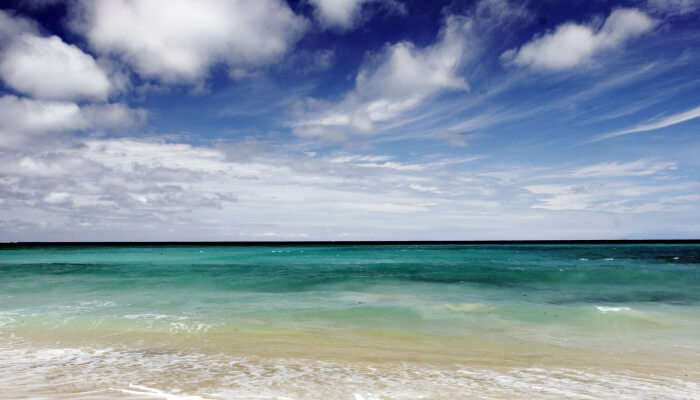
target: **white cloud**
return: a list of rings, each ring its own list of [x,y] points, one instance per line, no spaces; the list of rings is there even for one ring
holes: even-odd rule
[[[0,48],[9,43],[11,39],[23,33],[34,33],[38,32],[38,28],[34,22],[24,18],[14,15],[12,15],[0,9]]]
[[[316,17],[324,26],[335,27],[345,29],[352,27],[360,12],[362,5],[373,0],[309,0],[316,8]]]
[[[536,195],[536,202],[530,206],[533,208],[559,211],[568,210],[581,210],[622,213],[629,212],[645,212],[652,210],[639,206],[643,203],[658,203],[658,195],[671,193],[680,194],[692,189],[697,185],[676,183],[662,184],[660,180],[649,180],[652,175],[659,177],[670,177],[678,168],[678,163],[670,161],[657,161],[642,159],[628,162],[605,162],[584,166],[564,173],[540,174],[536,181],[550,181],[546,183],[537,183],[523,186],[528,191]]]
[[[0,148],[14,148],[35,145],[43,141],[49,140],[56,134],[67,132],[90,129],[112,128],[134,126],[145,119],[145,111],[131,109],[121,104],[105,104],[80,106],[71,102],[34,100],[7,95],[0,97]]]
[[[375,119],[382,119],[394,113],[393,107],[401,108],[418,102],[440,89],[453,89],[464,90],[469,87],[462,77],[456,74],[465,49],[465,36],[471,23],[460,17],[449,17],[442,31],[438,42],[425,48],[417,48],[410,42],[401,42],[389,47],[385,51],[376,61],[363,66],[356,77],[356,94],[360,99],[372,101],[367,106],[368,113]],[[395,101],[400,98],[407,98],[401,105]],[[384,97],[390,97],[392,101],[387,101]]]
[[[675,15],[682,14],[686,14],[694,12],[700,8],[700,1],[696,0],[648,0],[648,7],[653,10],[664,14]]]
[[[134,109],[120,103],[114,103],[110,104],[98,104],[86,105],[81,107],[81,113],[88,126],[95,129],[108,128],[106,129],[119,128],[128,128],[138,126],[145,122],[147,115],[147,111],[143,109]]]
[[[319,125],[303,125],[295,127],[292,132],[296,136],[302,138],[309,138],[322,140],[328,142],[340,142],[348,138],[344,131],[336,127]]]
[[[700,106],[689,110],[666,117],[659,120],[635,126],[631,128],[612,132],[603,134],[595,137],[590,141],[595,142],[620,136],[636,133],[661,129],[695,119],[700,117]]]
[[[409,188],[416,191],[421,192],[427,192],[432,193],[439,194],[443,193],[436,187],[430,186],[426,186],[419,184],[409,184]]]
[[[297,136],[311,136],[308,132],[321,134],[326,130],[335,132],[358,133],[370,133],[374,128],[374,123],[388,120],[415,107],[430,97],[444,90],[468,90],[468,83],[457,73],[467,55],[471,29],[471,21],[465,17],[451,16],[446,19],[435,44],[420,48],[409,42],[400,42],[386,47],[383,51],[366,61],[361,67],[355,79],[355,89],[347,95],[343,101],[323,111],[314,113],[295,123]]]
[[[34,22],[5,12],[0,9],[0,78],[8,87],[42,100],[106,100],[110,93],[116,89],[124,86],[123,78],[116,74],[110,77],[104,66],[98,64],[94,58],[76,46],[66,43],[58,36],[45,37],[40,35],[39,30]],[[117,82],[112,82],[112,77]]]
[[[573,177],[606,177],[629,176],[646,176],[655,174],[662,171],[677,169],[677,163],[673,162],[655,162],[648,160],[640,160],[625,163],[617,162],[609,162],[596,164],[580,168],[574,171],[571,175]]]
[[[467,137],[463,134],[454,131],[448,130],[443,130],[436,133],[435,137],[443,140],[455,146],[461,147],[465,147],[467,144]]]
[[[39,99],[54,100],[88,99],[105,100],[113,88],[106,73],[102,70],[91,55],[85,53],[77,47],[66,43],[59,36],[41,37],[33,34],[25,33],[13,39],[10,45],[0,56],[0,77],[9,87]]]
[[[335,140],[350,139],[355,135],[395,132],[402,128],[413,130],[412,122],[424,122],[446,109],[440,105],[427,111],[425,105],[438,103],[441,94],[465,92],[469,90],[468,75],[472,74],[479,75],[480,54],[489,57],[488,50],[492,41],[498,40],[516,23],[531,19],[531,15],[524,6],[504,0],[481,0],[466,7],[456,4],[445,8],[443,24],[433,44],[419,45],[406,41],[388,44],[381,50],[367,54],[355,78],[355,86],[339,101],[329,104],[317,99],[305,99],[299,102],[296,118],[291,123],[297,136],[323,138],[326,132],[332,133]],[[466,138],[461,131],[437,133],[444,129],[433,127],[429,134],[458,146],[466,146]],[[425,139],[425,132],[414,131],[365,141],[403,140],[408,137]],[[500,90],[491,90],[489,95]]]
[[[523,186],[527,191],[535,195],[536,201],[531,204],[532,208],[556,211],[575,210],[580,211],[614,213],[618,214],[663,211],[676,211],[669,205],[673,203],[687,205],[697,201],[696,195],[699,185],[691,182],[664,184],[656,182],[641,182],[636,183],[619,179],[620,175],[615,175],[618,179],[599,180],[579,184],[561,183],[548,183]],[[600,179],[609,176],[595,176]],[[669,202],[670,197],[675,200]]]
[[[82,9],[73,21],[75,28],[86,36],[90,45],[99,53],[119,55],[143,76],[170,81],[194,81],[204,76],[211,65],[220,62],[228,64],[235,73],[271,62],[288,50],[307,27],[306,20],[292,12],[286,3],[280,0],[235,0],[230,1],[204,0],[197,1],[175,0],[130,1],[124,0],[82,0]]]
[[[556,184],[545,184],[541,185],[534,185],[524,187],[533,194],[544,195],[544,197],[540,197],[538,202],[531,206],[533,208],[538,208],[556,211],[565,210],[583,210],[591,206],[592,196],[589,192],[588,194],[585,186],[576,186]]]
[[[14,96],[1,96],[0,101],[0,130],[3,143],[14,136],[40,134],[84,128],[86,124],[80,113],[80,107],[73,103],[49,101],[39,101],[19,98]]]
[[[626,42],[649,31],[656,25],[656,21],[643,12],[636,9],[617,9],[610,14],[600,28],[596,28],[594,24],[588,24],[566,23],[557,27],[554,31],[534,38],[518,49],[511,49],[503,54],[502,59],[507,62],[540,70],[562,70],[572,68],[590,61],[595,56],[602,52],[620,47]]]
[[[51,204],[58,204],[65,203],[69,201],[71,197],[69,193],[61,192],[50,192],[44,197],[44,201]]]
[[[328,162],[335,163],[339,163],[362,162],[378,162],[389,161],[393,157],[382,155],[365,155],[348,154],[344,155],[341,155],[330,158]]]
[[[516,21],[531,20],[533,16],[528,9],[527,2],[512,2],[508,0],[481,0],[476,3],[473,12],[474,20],[485,26],[482,27],[487,30],[494,29],[502,29],[507,27]]]
[[[419,164],[410,164],[394,161],[393,162],[392,157],[380,155],[357,155],[348,154],[331,157],[328,161],[333,164],[343,164],[350,165],[354,167],[365,168],[378,168],[395,170],[400,171],[420,171],[431,165],[427,163]]]
[[[346,30],[356,26],[361,17],[362,6],[371,3],[381,3],[381,5],[395,12],[403,14],[406,12],[405,7],[400,3],[394,0],[309,0],[311,4],[315,7],[315,15],[322,25],[326,27],[342,30]]]
[[[13,222],[0,225],[0,240],[58,240],[70,232],[78,240],[249,240],[273,231],[279,239],[306,237],[313,239],[346,239],[527,238],[613,237],[642,229],[649,223],[648,213],[668,212],[656,227],[686,227],[689,206],[697,208],[698,183],[655,184],[619,180],[580,184],[543,182],[542,167],[511,166],[502,171],[457,170],[432,162],[431,156],[404,165],[386,154],[341,153],[311,157],[301,152],[281,155],[263,150],[242,158],[222,148],[132,138],[110,139],[89,138],[55,146],[0,152],[0,220]],[[671,221],[679,208],[685,218]],[[577,219],[585,218],[585,224],[571,224]],[[612,212],[617,225],[609,226]]]
[[[349,155],[334,157],[334,161],[304,157],[303,161],[272,159],[259,156],[242,161],[231,159],[222,149],[151,140],[123,139],[88,139],[70,146],[39,149],[23,154],[11,152],[0,153],[0,197],[6,200],[0,216],[13,215],[28,221],[42,214],[50,229],[58,229],[83,223],[113,234],[120,226],[139,227],[138,232],[148,231],[149,226],[196,226],[200,229],[210,229],[227,235],[233,220],[248,238],[271,231],[280,232],[280,238],[305,228],[319,233],[317,225],[365,220],[390,218],[394,215],[427,211],[436,203],[425,198],[429,194],[418,194],[397,190],[406,186],[404,178],[417,183],[422,179],[413,175],[421,172],[414,168],[401,168],[402,164],[386,164],[386,156]],[[336,217],[327,221],[308,219],[321,209]],[[365,163],[378,163],[376,169],[359,165]]]

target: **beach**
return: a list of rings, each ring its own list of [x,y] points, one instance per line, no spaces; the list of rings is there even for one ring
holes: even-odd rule
[[[692,399],[700,390],[700,245],[694,244],[609,244],[506,245],[278,246],[45,246],[0,250],[0,391],[5,398],[80,399],[132,398],[193,399],[504,399],[516,398],[635,399]]]

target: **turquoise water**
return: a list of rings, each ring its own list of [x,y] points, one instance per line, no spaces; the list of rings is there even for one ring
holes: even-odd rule
[[[65,388],[65,382],[15,388],[18,397],[67,391],[73,399],[77,393],[101,393],[105,396],[171,396],[173,379],[145,373],[127,383],[121,379],[136,367],[132,364],[119,367],[126,355],[162,351],[188,359],[202,357],[201,367],[209,370],[240,356],[256,365],[281,365],[279,360],[306,368],[317,363],[332,363],[312,370],[308,384],[331,377],[335,367],[352,365],[359,369],[353,379],[360,379],[362,368],[380,368],[387,363],[415,363],[416,383],[427,369],[445,372],[470,366],[485,374],[496,372],[521,385],[509,372],[535,367],[561,372],[561,368],[609,370],[606,376],[623,371],[679,378],[700,363],[700,244],[655,244],[560,245],[268,246],[252,247],[200,246],[124,247],[48,247],[0,250],[0,349],[0,360],[13,365],[12,374],[31,378],[38,365],[66,365],[65,357],[83,360],[71,366],[73,375],[85,373],[84,365],[98,366],[109,353],[116,358],[97,374],[110,385]],[[242,383],[220,383],[231,371],[224,367],[205,378],[191,378],[187,391],[203,398],[245,398],[224,390]],[[412,398],[362,393],[349,387],[337,398]],[[317,388],[311,392],[279,391],[274,395],[310,399],[331,387]],[[422,398],[439,398],[457,387],[444,382]],[[264,379],[258,379],[257,385],[256,394],[271,390]],[[0,372],[0,386],[11,378]],[[663,396],[683,398],[683,391]],[[504,397],[513,395],[512,388],[504,388]]]

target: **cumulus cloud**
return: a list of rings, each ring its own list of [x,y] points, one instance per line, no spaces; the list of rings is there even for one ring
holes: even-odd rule
[[[293,13],[286,3],[280,0],[239,0],[231,1],[203,0],[199,1],[177,0],[132,1],[124,0],[83,0],[73,19],[73,27],[85,35],[91,47],[100,53],[120,56],[142,76],[169,81],[193,81],[204,76],[211,65],[220,62],[228,64],[232,71],[240,75],[241,71],[268,63],[285,53],[305,30],[307,23],[305,19]]]
[[[38,29],[36,25],[33,21],[14,15],[12,15],[0,9],[0,49],[5,44],[9,43],[11,39],[23,33],[37,33]]]
[[[38,101],[10,96],[2,96],[0,100],[0,147],[10,147],[29,140],[33,137],[84,128],[86,124],[80,112],[80,107],[74,103],[50,101]]]
[[[55,100],[85,99],[106,100],[109,94],[113,88],[107,75],[91,55],[85,53],[75,45],[67,44],[59,36],[43,37],[25,33],[14,39],[7,49],[0,56],[0,78],[10,87],[20,92],[28,94],[38,99]]]
[[[363,6],[372,3],[378,4],[393,12],[404,14],[406,10],[404,5],[394,0],[309,0],[311,4],[315,7],[315,17],[324,27],[342,30],[346,30],[356,26],[361,19],[361,13]]]
[[[35,100],[7,95],[0,97],[0,148],[16,148],[35,145],[39,142],[51,140],[53,135],[69,132],[81,131],[89,129],[118,128],[133,126],[144,120],[146,111],[131,109],[121,104],[97,104],[81,106],[72,102],[58,101]]]
[[[86,122],[88,128],[93,129],[104,129],[131,128],[139,126],[145,122],[148,114],[146,110],[138,108],[133,108],[121,103],[112,103],[110,104],[92,104],[81,106],[81,113],[83,118]]]
[[[97,63],[93,57],[74,45],[67,44],[58,36],[43,37],[34,22],[0,10],[0,79],[10,88],[38,99],[47,100],[106,100],[110,93],[124,84],[115,85],[105,68]]]
[[[586,24],[566,23],[557,27],[554,31],[536,37],[518,49],[512,49],[505,52],[501,58],[506,62],[511,62],[519,66],[528,67],[539,70],[562,70],[572,68],[588,62],[595,56],[605,51],[620,47],[628,41],[650,31],[656,25],[656,21],[640,10],[634,9],[617,9],[610,14],[602,25],[598,28],[592,23]]]
[[[451,89],[466,90],[468,86],[464,79],[456,74],[466,47],[465,35],[469,32],[470,21],[461,17],[451,16],[447,20],[440,34],[438,42],[425,48],[418,48],[410,42],[403,42],[390,46],[374,60],[363,66],[356,77],[356,95],[363,100],[374,100],[367,108],[368,113],[378,119],[382,119],[384,114],[393,114],[392,106],[381,97],[404,98],[406,103],[416,103],[440,89]],[[394,104],[395,107],[402,108],[404,105]]]
[[[451,16],[447,18],[436,42],[425,47],[419,47],[409,42],[401,42],[387,46],[379,53],[368,59],[361,67],[355,79],[355,88],[338,104],[295,123],[295,131],[298,136],[320,136],[325,132],[331,132],[357,133],[371,133],[376,122],[385,121],[413,108],[430,97],[443,90],[467,90],[469,86],[459,74],[459,69],[467,53],[471,22],[467,17]]]

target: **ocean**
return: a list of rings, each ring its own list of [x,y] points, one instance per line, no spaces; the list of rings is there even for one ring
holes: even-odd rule
[[[63,246],[11,247],[0,250],[0,398],[10,399],[440,399],[697,399],[700,393],[700,245],[689,243],[601,244],[489,244],[214,246]]]

